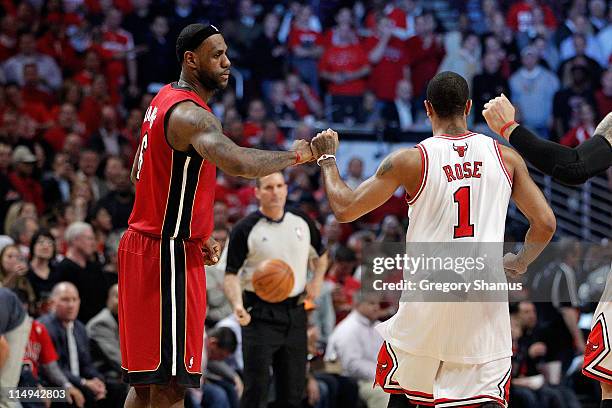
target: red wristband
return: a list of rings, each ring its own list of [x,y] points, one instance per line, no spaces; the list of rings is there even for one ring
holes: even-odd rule
[[[299,152],[295,150],[296,158],[294,165],[299,163],[301,159],[301,156]]]
[[[500,135],[503,137],[504,137],[504,133],[508,128],[514,124],[517,124],[517,122],[513,120],[512,120],[503,125],[500,131]]]

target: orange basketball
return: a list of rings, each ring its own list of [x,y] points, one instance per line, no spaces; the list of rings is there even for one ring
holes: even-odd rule
[[[256,269],[252,277],[252,283],[256,294],[262,299],[268,302],[275,303],[280,302],[286,299],[292,291],[294,283],[294,275],[291,267],[285,261],[278,259],[272,259],[261,262]]]

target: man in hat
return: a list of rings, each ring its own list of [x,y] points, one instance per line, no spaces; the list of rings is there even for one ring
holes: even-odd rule
[[[34,203],[39,214],[43,213],[45,206],[42,187],[40,183],[33,175],[37,159],[28,147],[24,146],[17,146],[14,150],[12,156],[12,161],[14,169],[9,175],[9,180],[21,197],[23,201]]]

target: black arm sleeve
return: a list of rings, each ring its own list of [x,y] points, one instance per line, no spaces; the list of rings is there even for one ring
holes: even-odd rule
[[[596,135],[575,148],[571,148],[540,138],[523,126],[519,126],[511,133],[510,140],[511,145],[537,169],[563,183],[571,185],[582,184],[590,178],[612,166],[612,146],[602,135]]]

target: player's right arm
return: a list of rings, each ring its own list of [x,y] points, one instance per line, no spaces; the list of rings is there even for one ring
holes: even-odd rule
[[[556,220],[553,212],[541,191],[529,175],[525,162],[517,152],[510,148],[501,145],[504,161],[508,167],[513,170],[512,198],[519,209],[529,222],[529,228],[526,234],[524,244],[518,254],[509,254],[504,257],[504,266],[513,275],[518,275],[524,273],[529,265],[538,257],[552,238],[556,228]]]
[[[191,145],[203,158],[213,163],[227,174],[249,178],[258,178],[281,170],[291,165],[307,162],[313,159],[309,144],[303,140],[296,141],[292,151],[266,151],[238,146],[233,141],[223,134],[220,121],[211,113],[191,102],[185,102],[180,104],[172,111],[167,128],[168,141],[176,150],[187,151]]]

